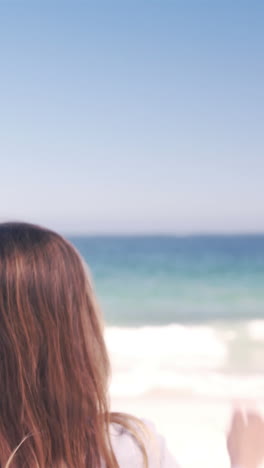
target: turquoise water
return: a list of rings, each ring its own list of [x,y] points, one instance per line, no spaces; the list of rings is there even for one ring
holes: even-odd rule
[[[211,236],[167,237],[76,237],[70,239],[82,254],[91,269],[97,293],[107,324],[118,326],[161,325],[176,323],[200,323],[211,321],[233,320],[264,318],[264,235],[262,236]]]
[[[105,335],[113,369],[113,379],[110,394],[118,396],[135,396],[152,393],[182,395],[196,395],[205,397],[234,398],[262,398],[264,394],[264,236],[161,237],[81,237],[71,239],[89,265],[93,275],[95,287],[107,324]]]

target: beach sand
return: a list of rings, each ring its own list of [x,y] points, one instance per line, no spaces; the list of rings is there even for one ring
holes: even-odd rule
[[[229,468],[229,462],[226,449],[225,436],[229,424],[231,411],[234,403],[226,399],[222,400],[210,399],[176,398],[171,395],[166,397],[157,395],[151,396],[146,396],[128,399],[116,398],[112,399],[112,410],[117,411],[123,411],[149,420],[154,423],[157,429],[166,439],[169,448],[182,468]],[[258,407],[263,410],[264,406],[264,402],[260,402]],[[256,405],[248,402],[247,406],[251,407]]]

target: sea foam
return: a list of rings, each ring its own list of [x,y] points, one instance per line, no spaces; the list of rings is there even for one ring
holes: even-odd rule
[[[106,342],[110,354],[112,365],[111,395],[115,397],[135,397],[141,395],[153,393],[161,393],[165,395],[192,395],[208,397],[255,398],[264,396],[264,378],[260,364],[264,365],[264,346],[259,346],[263,336],[262,333],[258,334],[256,330],[264,330],[264,321],[258,327],[256,322],[248,322],[233,327],[229,324],[222,325],[188,326],[180,325],[156,326],[136,328],[124,328],[110,327],[106,329]],[[257,342],[258,348],[253,348]]]

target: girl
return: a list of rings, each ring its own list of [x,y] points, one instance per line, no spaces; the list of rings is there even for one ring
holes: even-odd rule
[[[165,442],[147,425],[131,416],[110,412],[107,393],[109,370],[109,361],[103,337],[103,324],[83,262],[73,247],[58,234],[33,225],[18,223],[0,224],[0,468],[7,468],[148,468],[176,468],[176,463],[166,448]],[[256,468],[264,454],[263,433],[263,421],[257,416],[250,416],[247,426],[238,414],[234,420],[228,443],[231,463],[246,468]]]

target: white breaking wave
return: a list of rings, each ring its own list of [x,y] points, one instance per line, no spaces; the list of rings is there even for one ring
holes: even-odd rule
[[[241,327],[227,325],[223,326],[192,326],[176,325],[135,328],[124,328],[110,327],[106,329],[106,342],[110,354],[112,366],[112,378],[110,392],[113,397],[133,397],[153,392],[172,393],[178,395],[191,395],[239,398],[259,398],[264,397],[264,375],[260,372],[250,373],[250,377],[235,371],[235,366],[239,359],[239,353],[243,350],[242,361],[250,350],[251,343],[264,343],[264,322],[252,322],[244,323],[242,328],[243,332],[241,335],[244,341],[240,341]],[[238,356],[230,369],[230,363],[232,347],[237,342],[239,346]],[[263,347],[263,363],[264,367],[264,345]],[[247,341],[245,342],[245,329]],[[241,366],[237,370],[241,370]]]
[[[264,342],[264,320],[253,320],[249,322],[247,326],[249,334],[252,340],[260,342]]]

